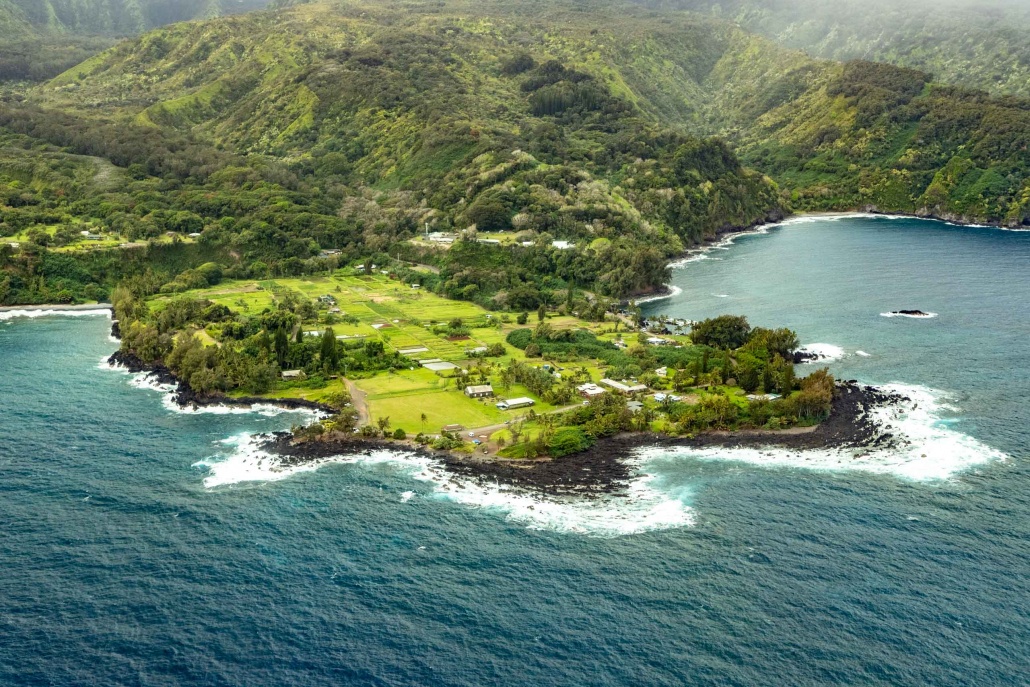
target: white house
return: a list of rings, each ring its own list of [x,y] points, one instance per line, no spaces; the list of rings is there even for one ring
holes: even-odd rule
[[[518,398],[510,399],[496,403],[496,407],[502,410],[507,410],[528,407],[535,405],[535,401],[533,399],[526,397],[520,397]]]
[[[577,390],[581,396],[589,399],[599,396],[605,393],[604,389],[592,383],[587,383],[577,387]]]
[[[614,380],[606,379],[602,379],[600,383],[624,394],[631,394],[646,391],[648,386],[642,384],[628,385]]]

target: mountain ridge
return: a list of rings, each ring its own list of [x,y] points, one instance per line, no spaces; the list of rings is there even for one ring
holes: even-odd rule
[[[845,64],[813,58],[722,22],[679,12],[663,14],[643,9],[597,15],[596,4],[529,5],[528,20],[516,22],[504,4],[434,3],[430,5],[372,6],[342,2],[307,2],[279,12],[171,27],[126,43],[87,62],[36,91],[36,99],[44,105],[110,117],[132,117],[137,123],[191,131],[237,151],[275,156],[302,166],[327,153],[324,143],[344,132],[379,152],[355,159],[359,173],[375,175],[370,166],[403,172],[399,150],[415,140],[402,130],[422,115],[524,145],[520,127],[545,123],[533,113],[517,76],[503,75],[503,62],[525,53],[537,63],[553,60],[591,78],[643,120],[692,135],[724,137],[736,147],[745,161],[791,188],[794,204],[804,210],[869,208],[1013,224],[1027,221],[1026,170],[1019,139],[1030,134],[1027,100],[994,97],[937,83],[921,71],[863,62]],[[351,110],[342,111],[339,101],[349,99]]]

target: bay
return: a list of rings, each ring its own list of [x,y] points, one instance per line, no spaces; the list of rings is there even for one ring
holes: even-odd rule
[[[311,471],[277,474],[259,468],[248,437],[304,420],[291,413],[183,413],[169,407],[163,394],[99,363],[114,347],[105,317],[12,318],[0,326],[0,685],[575,685],[1022,684],[1030,657],[1030,516],[1027,411],[1030,235],[899,219],[853,218],[790,224],[737,242],[675,272],[678,297],[646,305],[649,310],[692,319],[728,312],[748,314],[754,324],[792,326],[807,343],[833,344],[845,353],[830,366],[837,375],[928,390],[941,400],[936,427],[991,454],[943,479],[912,479],[896,473],[758,466],[729,455],[709,460],[671,453],[649,456],[635,498],[604,504],[546,504],[527,496],[450,483],[433,468],[399,454],[339,461]],[[934,319],[884,318],[879,314],[903,307],[937,312]]]

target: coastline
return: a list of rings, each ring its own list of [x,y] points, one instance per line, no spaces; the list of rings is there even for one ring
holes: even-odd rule
[[[852,381],[839,383],[829,418],[815,426],[776,431],[751,430],[717,431],[684,437],[651,433],[624,433],[601,439],[585,451],[558,459],[520,460],[434,450],[420,446],[409,440],[368,439],[337,434],[329,438],[295,441],[289,433],[266,434],[260,448],[279,457],[285,468],[342,455],[385,450],[404,451],[435,461],[452,474],[483,485],[517,488],[553,496],[594,497],[623,494],[636,473],[633,457],[638,450],[656,448],[739,448],[804,450],[831,449],[888,450],[907,445],[907,440],[878,425],[872,418],[873,409],[898,405],[908,400],[903,396]]]
[[[176,390],[172,395],[173,401],[182,408],[222,405],[226,406],[249,407],[256,405],[274,406],[290,410],[314,410],[319,412],[335,414],[334,410],[322,404],[303,399],[252,397],[231,397],[219,394],[202,395],[193,390],[187,382],[178,378],[165,366],[145,363],[135,355],[118,350],[106,359],[108,364],[123,368],[133,374],[144,373],[151,377],[160,384],[175,386]],[[118,338],[118,324],[116,320],[112,327],[112,336]]]
[[[81,312],[107,310],[113,312],[113,306],[109,303],[94,303],[92,304],[46,304],[16,305],[0,306],[0,312],[51,312],[55,313],[68,312]]]
[[[777,213],[770,215],[765,219],[745,227],[729,227],[718,230],[714,236],[705,239],[700,243],[687,249],[682,253],[668,261],[668,266],[674,269],[679,268],[699,259],[714,249],[732,244],[736,239],[744,236],[765,234],[769,229],[808,219],[837,219],[860,218],[911,219],[940,222],[954,226],[994,229],[1006,231],[1030,231],[1030,227],[1023,229],[1018,226],[1010,226],[988,220],[976,220],[964,217],[885,211],[871,205],[863,208],[837,211],[831,210],[802,211],[785,215]],[[670,284],[623,299],[624,304],[632,302],[639,305],[669,298],[678,293],[678,289]]]

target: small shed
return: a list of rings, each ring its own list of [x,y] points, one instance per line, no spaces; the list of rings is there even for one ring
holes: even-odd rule
[[[306,374],[301,370],[284,370],[281,375],[283,380],[288,380],[286,381],[304,379]]]

